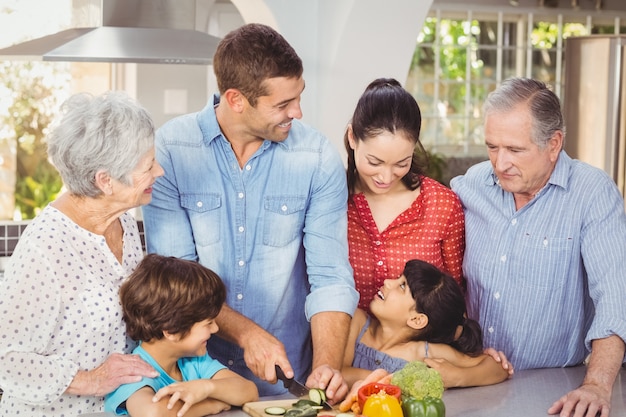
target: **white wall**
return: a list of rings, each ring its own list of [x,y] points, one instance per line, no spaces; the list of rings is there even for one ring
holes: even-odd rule
[[[369,82],[378,77],[394,77],[402,83],[406,80],[417,37],[433,0],[232,0],[232,4],[211,0],[199,0],[207,16],[196,20],[196,29],[221,37],[241,24],[255,22],[268,24],[280,32],[292,45],[303,60],[306,88],[302,98],[303,121],[319,129],[334,143],[338,150],[344,154],[343,133],[359,97]],[[201,109],[217,88],[211,67],[152,64],[136,64],[136,96],[150,110],[158,127],[177,114],[165,111],[168,106],[167,97],[179,97],[181,101],[180,109],[189,112]]]
[[[330,138],[339,150],[343,153],[343,133],[359,97],[369,82],[378,77],[394,77],[404,84],[418,36],[433,0],[264,0],[232,0],[248,23],[254,21],[274,26],[294,47],[304,62],[306,87],[302,101],[305,122],[319,129]],[[275,21],[268,20],[268,8]],[[267,8],[259,7],[259,3],[265,4]]]

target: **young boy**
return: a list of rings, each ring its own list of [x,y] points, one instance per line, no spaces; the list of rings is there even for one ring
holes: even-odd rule
[[[240,376],[209,356],[206,349],[207,340],[219,330],[215,320],[224,302],[226,291],[223,282],[214,272],[195,262],[152,254],[148,254],[119,290],[128,337],[141,342],[133,352],[153,366],[160,374],[157,378],[144,378],[135,383],[124,384],[105,397],[105,411],[123,415],[129,414],[135,417],[150,415],[188,417],[216,414],[235,405],[239,405],[258,399],[258,392],[254,383]]]

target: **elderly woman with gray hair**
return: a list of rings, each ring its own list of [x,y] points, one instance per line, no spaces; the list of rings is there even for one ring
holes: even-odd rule
[[[136,356],[127,354],[133,346],[126,336],[118,294],[120,285],[142,259],[143,253],[136,221],[127,210],[150,202],[153,181],[164,173],[155,159],[153,122],[146,110],[123,93],[112,92],[96,97],[81,93],[72,97],[64,104],[64,115],[48,139],[48,152],[52,162],[59,172],[67,190],[45,208],[26,228],[9,262],[0,294],[0,314],[2,318],[2,331],[0,335],[0,386],[4,391],[0,407],[0,416],[72,416],[103,411],[103,396],[122,384],[140,380],[142,376],[153,377],[157,375],[154,369]]]

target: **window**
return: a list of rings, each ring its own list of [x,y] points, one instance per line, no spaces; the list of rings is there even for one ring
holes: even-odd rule
[[[0,60],[0,221],[30,219],[39,213],[61,190],[62,182],[55,168],[48,162],[45,138],[53,118],[57,114],[62,103],[73,91],[90,91],[97,94],[110,88],[110,63],[67,62],[11,61]],[[10,1],[0,0],[0,26],[4,29],[0,47],[50,34],[70,27],[72,6],[72,0],[51,0],[43,3],[38,0]]]
[[[421,139],[426,148],[450,157],[486,156],[482,131],[482,104],[487,96],[502,80],[515,76],[521,76],[539,79],[553,86],[555,92],[560,98],[564,80],[564,42],[568,37],[599,33],[626,33],[626,26],[621,26],[620,22],[626,22],[626,14],[621,18],[614,12],[596,12],[592,14],[564,9],[540,9],[519,13],[513,7],[505,11],[457,10],[452,7],[433,7],[418,40],[405,87],[416,97],[422,111],[423,123]]]

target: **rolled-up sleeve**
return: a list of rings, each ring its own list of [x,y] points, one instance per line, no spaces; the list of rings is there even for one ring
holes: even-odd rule
[[[626,215],[624,211],[624,204],[620,194],[612,184],[598,181],[598,186],[594,191],[594,197],[589,200],[588,213],[582,228],[581,251],[587,275],[590,295],[594,303],[595,315],[585,339],[586,346],[590,351],[592,340],[617,335],[626,343],[626,276],[623,269],[626,264]]]
[[[347,189],[343,165],[338,154],[329,148],[331,144],[327,143],[320,156],[320,167],[314,180],[313,190],[306,216],[304,232],[304,244],[306,251],[306,262],[311,291],[306,300],[305,309],[307,319],[318,313],[328,311],[338,311],[352,315],[357,306],[359,295],[355,288],[353,275],[348,256],[347,229]]]

